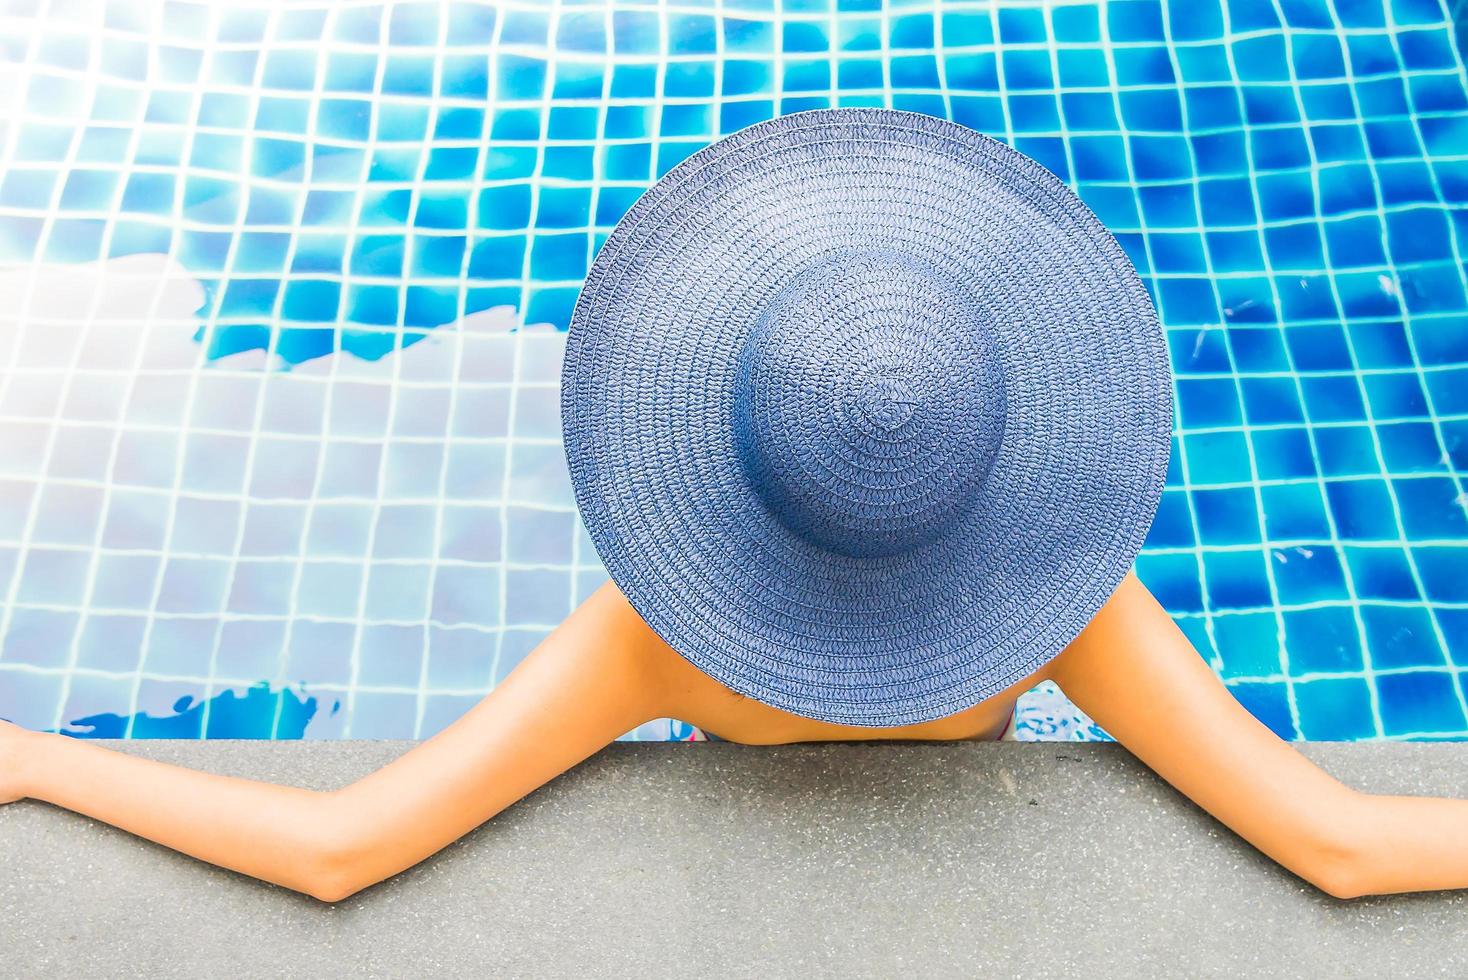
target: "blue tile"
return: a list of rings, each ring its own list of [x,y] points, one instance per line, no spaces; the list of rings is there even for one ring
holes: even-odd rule
[[[1373,180],[1363,166],[1331,168],[1322,170],[1320,176],[1322,209],[1327,212],[1347,211],[1374,206],[1376,191]],[[1309,135],[1317,160],[1323,165],[1357,162],[1366,159],[1366,148],[1360,129],[1353,125],[1320,125],[1309,128]],[[1363,171],[1368,174],[1362,182]]]
[[[542,186],[537,189],[537,202],[536,227],[557,229],[568,228],[585,228],[589,222],[591,197],[590,189],[583,186],[558,187],[554,186]]]
[[[1228,82],[1232,80],[1233,73],[1226,48],[1220,44],[1203,44],[1174,48],[1174,54],[1178,61],[1181,74],[1185,80],[1193,82]]]
[[[1252,425],[1298,424],[1304,420],[1298,392],[1294,378],[1246,378],[1240,380],[1246,419]]]
[[[714,54],[717,49],[717,34],[715,17],[699,14],[673,14],[666,17],[667,39],[668,50],[682,54]],[[818,50],[815,48],[792,48],[786,50]]]
[[[1143,89],[1123,92],[1119,97],[1123,119],[1129,128],[1149,130],[1178,131],[1182,129],[1182,107],[1177,95],[1172,89]]]
[[[1387,484],[1381,480],[1335,480],[1326,482],[1326,496],[1340,536],[1348,540],[1385,540],[1396,539],[1399,533]]]
[[[1232,381],[1228,379],[1198,378],[1180,378],[1176,383],[1179,407],[1184,428],[1203,428],[1239,425],[1242,419],[1238,394]]]
[[[1051,11],[1055,40],[1067,43],[1081,43],[1100,41],[1100,30],[1097,9],[1091,5],[1068,5],[1055,8]]]
[[[889,23],[889,49],[928,49],[934,45],[934,22],[931,14],[919,13],[891,17]]]
[[[663,95],[668,98],[679,99],[706,98],[714,94],[715,74],[713,62],[676,62],[666,66],[663,71]],[[690,106],[674,104],[663,105],[664,114],[671,109],[682,109],[695,108],[707,110],[708,106]]]
[[[1151,233],[1149,237],[1155,270],[1160,273],[1171,274],[1201,274],[1207,270],[1208,264],[1199,236],[1195,233],[1169,233],[1160,231]]]
[[[1118,136],[1076,136],[1071,138],[1070,143],[1075,165],[1077,178],[1084,181],[1101,181],[1126,179],[1126,161],[1124,141]],[[1068,121],[1068,125],[1077,125]]]
[[[938,88],[938,60],[929,53],[921,56],[899,56],[891,60],[890,71],[894,88]],[[821,62],[816,68],[815,78],[825,78],[825,63]],[[949,85],[956,85],[960,82],[950,81]],[[787,68],[786,79],[790,78]],[[830,82],[821,82],[824,86]]]
[[[710,107],[699,105],[669,105],[664,107],[659,119],[658,134],[663,137],[707,137],[712,135],[712,113]]]
[[[1356,120],[1357,110],[1353,87],[1343,84],[1315,84],[1298,90],[1305,112],[1306,118],[1313,121],[1336,120]]]
[[[533,240],[531,251],[530,272],[535,279],[543,281],[574,280],[584,278],[587,268],[588,239],[584,233],[564,234],[537,234]]]
[[[1291,483],[1278,485],[1267,485],[1260,488],[1266,534],[1271,541],[1329,541],[1331,533],[1324,500],[1318,486],[1313,483]]]
[[[1451,70],[1457,66],[1458,58],[1454,50],[1450,34],[1446,29],[1429,31],[1403,31],[1397,37],[1403,67],[1409,70]]]
[[[1283,38],[1276,34],[1264,34],[1259,36],[1247,37],[1231,42],[1240,81],[1247,82],[1289,82],[1289,67]],[[1233,30],[1237,32],[1244,29],[1238,24],[1233,24]]]
[[[1468,95],[1459,81],[1450,76],[1418,75],[1407,78],[1411,102],[1414,110],[1419,113],[1438,112],[1461,112],[1468,109]]]
[[[1076,91],[1061,93],[1062,112],[1070,129],[1085,130],[1108,130],[1118,128],[1116,101],[1109,92]],[[1083,142],[1087,145],[1105,146],[1111,153],[1124,154],[1124,144],[1119,136],[1100,137],[1074,137],[1072,143],[1077,145]],[[1125,172],[1124,158],[1121,171]]]
[[[1353,741],[1372,738],[1377,734],[1370,689],[1365,679],[1354,677],[1339,677],[1297,682],[1294,686],[1294,694],[1300,717],[1300,735],[1308,741]]]
[[[1437,412],[1443,415],[1455,415],[1468,414],[1468,369],[1438,370],[1425,378],[1430,398],[1432,398]]]
[[[840,62],[837,81],[841,89],[880,89],[884,87],[886,75],[882,61],[873,59],[869,60],[844,60]]]
[[[1018,132],[1053,132],[1060,128],[1057,103],[1052,95],[1030,95],[1016,94],[1010,96],[1008,101],[1013,128]],[[1064,175],[1065,164],[1063,156],[1052,155],[1052,159],[1042,161],[1050,164],[1052,172],[1059,171]],[[1058,159],[1060,166],[1055,166]]]
[[[1368,214],[1326,223],[1326,244],[1330,254],[1330,263],[1334,266],[1380,266],[1386,262],[1386,254],[1381,247],[1381,221]]]
[[[985,45],[994,42],[993,29],[989,16],[983,12],[943,12],[941,24],[945,47]]]
[[[1105,185],[1085,184],[1078,189],[1079,195],[1096,214],[1107,228],[1120,238],[1120,229],[1137,227],[1139,220],[1135,191],[1129,188],[1122,188]]]
[[[1121,42],[1162,42],[1165,38],[1160,0],[1112,0],[1106,7],[1109,33],[1111,40]]]
[[[1457,481],[1444,477],[1412,477],[1391,480],[1391,485],[1401,510],[1403,529],[1410,540],[1468,539],[1468,517],[1464,514],[1468,499],[1460,489]],[[1465,555],[1465,569],[1468,569],[1468,555]]]
[[[1232,324],[1261,324],[1278,322],[1278,318],[1273,302],[1271,286],[1268,279],[1263,277],[1232,277],[1218,283],[1225,317]]]
[[[1429,611],[1436,620],[1443,634],[1452,663],[1459,667],[1468,667],[1468,609],[1442,608],[1435,608]]]
[[[1387,216],[1388,245],[1394,261],[1401,264],[1443,258],[1451,255],[1453,247],[1446,217],[1440,210],[1428,208],[1415,208],[1408,210],[1391,212]]]
[[[1284,342],[1283,333],[1276,327],[1230,326],[1227,333],[1234,360],[1241,372],[1282,372],[1290,370],[1291,366]]]
[[[1460,732],[1468,725],[1451,674],[1423,671],[1378,675],[1375,679],[1383,728],[1387,735],[1396,735]]]
[[[1140,45],[1112,48],[1112,58],[1115,65],[1117,83],[1122,86],[1140,86],[1173,85],[1177,80],[1168,50],[1160,45]]]
[[[1364,369],[1398,368],[1414,365],[1414,355],[1403,324],[1399,321],[1375,322],[1351,322],[1347,327],[1357,366]],[[1465,343],[1464,360],[1468,360],[1468,343]]]
[[[1200,179],[1198,185],[1198,199],[1202,206],[1202,218],[1210,227],[1222,224],[1254,224],[1258,222],[1258,214],[1254,207],[1254,190],[1247,180],[1242,178]]]
[[[1325,545],[1301,545],[1273,549],[1270,555],[1279,602],[1286,606],[1349,599],[1341,559],[1335,548]]]
[[[1458,314],[1468,310],[1468,297],[1460,267],[1451,262],[1435,262],[1428,264],[1420,264],[1402,274],[1405,290],[1404,300],[1408,311],[1418,317],[1413,324],[1415,335],[1419,329],[1426,328],[1428,337],[1441,341],[1451,336],[1443,322],[1445,313]],[[1450,211],[1459,226],[1459,232],[1468,231],[1468,223],[1459,222],[1460,208]],[[1468,346],[1468,340],[1459,332],[1456,339],[1457,350]],[[1430,356],[1441,358],[1443,354],[1440,345],[1432,351]],[[1430,355],[1425,352],[1421,355],[1424,359]]]
[[[1300,380],[1307,415],[1312,424],[1365,421],[1366,413],[1359,382],[1356,376],[1317,376],[1305,375]]]
[[[1196,515],[1202,542],[1208,545],[1258,544],[1261,540],[1256,500],[1253,491],[1248,488],[1232,488],[1228,489],[1194,490],[1191,494],[1193,509]]]
[[[1057,51],[1056,58],[1060,85],[1070,88],[1101,88],[1112,84],[1110,71],[1103,52],[1092,50],[1066,48]]]
[[[1292,34],[1290,41],[1291,61],[1296,77],[1302,80],[1313,80],[1343,77],[1346,71],[1343,47],[1339,36],[1333,33],[1309,34]]]
[[[1342,310],[1349,317],[1398,317],[1402,311],[1394,289],[1384,289],[1379,273],[1350,273],[1346,271],[1336,271],[1333,276],[1342,302]]]
[[[644,142],[631,142],[631,144],[611,144],[602,151],[602,172],[607,180],[649,180],[652,173],[652,147]]]
[[[765,100],[753,100],[755,101],[726,103],[721,107],[720,124],[720,133],[727,134],[773,117],[775,113],[773,102]]]
[[[1436,205],[1440,193],[1435,176],[1425,163],[1417,160],[1384,162],[1376,168],[1381,198],[1387,208],[1399,208],[1411,205]],[[1388,216],[1388,232],[1394,232],[1393,255],[1399,259],[1411,260],[1412,251],[1429,243],[1413,241],[1417,230],[1411,227],[1414,220],[1397,213]],[[1446,219],[1443,219],[1441,230],[1435,227],[1429,229],[1436,240],[1421,259],[1425,261],[1445,257],[1448,251],[1442,247],[1445,243]]]
[[[612,105],[607,108],[603,132],[607,138],[615,140],[648,138],[651,134],[652,113],[648,107],[639,105]]]
[[[1206,486],[1212,484],[1225,484],[1250,483],[1252,479],[1248,442],[1243,431],[1189,433],[1183,438],[1188,461],[1190,482],[1195,486]]]
[[[1304,134],[1300,130],[1277,129],[1259,129],[1251,131],[1250,144],[1254,165],[1260,171],[1284,170],[1293,172],[1311,166],[1311,160],[1308,144]],[[1304,216],[1298,211],[1291,212],[1288,216]]]
[[[1211,283],[1203,279],[1189,277],[1164,279],[1159,282],[1160,296],[1160,312],[1165,322],[1171,325],[1190,324],[1205,324],[1214,329],[1221,318],[1217,298]],[[1186,366],[1179,365],[1176,352],[1174,362],[1178,370],[1203,371],[1228,371],[1226,345],[1221,339],[1222,332],[1215,329],[1202,330],[1203,344],[1190,349],[1184,356],[1188,358]],[[1218,367],[1219,359],[1223,358],[1225,363]]]
[[[1349,371],[1354,367],[1344,331],[1340,325],[1331,324],[1305,327],[1288,327],[1284,335],[1293,366],[1297,371],[1318,372],[1332,372]]]
[[[1444,443],[1451,443],[1451,437],[1446,434],[1440,439],[1433,423],[1425,421],[1409,421],[1399,423],[1378,425],[1377,430],[1381,440],[1382,455],[1387,471],[1396,474],[1438,471],[1445,469]]]
[[[724,51],[732,53],[770,53],[774,51],[776,34],[775,25],[763,19],[753,18],[748,19],[726,14],[722,21]]]
[[[1416,606],[1391,606],[1364,604],[1361,609],[1368,649],[1370,650],[1374,670],[1441,666],[1445,663],[1444,652],[1438,640],[1430,614],[1424,608]]]
[[[1222,674],[1225,679],[1236,677],[1268,677],[1280,674],[1282,667],[1280,656],[1280,632],[1283,626],[1273,612],[1223,614],[1214,616],[1212,623],[1219,653],[1224,665]]]
[[[1039,9],[1009,8],[1001,8],[998,12],[999,34],[1000,39],[1005,45],[1016,44],[1043,43],[1047,41],[1044,11]]]
[[[1301,110],[1294,98],[1281,98],[1277,86],[1251,85],[1242,88],[1244,107],[1244,119],[1252,126],[1279,126],[1285,124],[1298,124],[1301,120]]]
[[[1387,374],[1363,375],[1362,381],[1373,418],[1379,420],[1425,418],[1430,415],[1422,383],[1416,374],[1397,373]]]
[[[1224,36],[1223,20],[1219,6],[1211,4],[1196,3],[1192,4],[1167,4],[1167,13],[1168,29],[1172,40],[1186,42],[1218,39]]]
[[[1368,148],[1373,158],[1379,160],[1411,157],[1422,152],[1417,129],[1414,124],[1407,120],[1375,118],[1364,123]],[[1407,114],[1404,106],[1402,114]]]
[[[1206,234],[1207,251],[1212,267],[1220,272],[1231,273],[1246,271],[1262,271],[1265,267],[1261,241],[1258,233],[1252,230],[1211,231]]]
[[[1326,606],[1318,608],[1285,611],[1283,615],[1285,627],[1285,648],[1288,652],[1290,673],[1294,676],[1313,673],[1337,673],[1361,670],[1363,664],[1362,651],[1362,638],[1351,609],[1345,606]]]
[[[993,92],[999,89],[998,62],[994,54],[987,52],[968,54],[946,54],[943,58],[944,76],[949,86],[959,91]],[[981,127],[981,131],[992,131],[1003,128],[1002,123],[997,126],[990,124]]]
[[[1468,603],[1468,561],[1465,557],[1462,545],[1456,543],[1448,546],[1434,546],[1430,545],[1414,546],[1410,549],[1425,591],[1425,598],[1431,602]]]
[[[1252,430],[1248,435],[1254,450],[1256,465],[1260,480],[1313,479],[1319,472],[1308,432],[1302,428]]]
[[[1169,489],[1163,493],[1158,509],[1147,536],[1146,545],[1152,547],[1193,547],[1196,543],[1192,525],[1192,520],[1186,493]]]
[[[1212,607],[1220,609],[1252,609],[1268,607],[1273,604],[1264,552],[1257,550],[1237,551],[1205,551],[1203,555],[1208,596]]]
[[[1290,270],[1312,270],[1322,267],[1324,260],[1324,244],[1318,225],[1312,221],[1269,226],[1264,229],[1264,239],[1272,268],[1277,271]],[[1282,314],[1288,320],[1307,320],[1333,318],[1338,315],[1331,298],[1329,281],[1323,277],[1306,278],[1292,272],[1277,279],[1281,297]]]
[[[1054,87],[1054,79],[1051,74],[1049,53],[1042,50],[1019,49],[1002,51],[1001,65],[1006,86],[1009,90],[1046,89]]]
[[[621,64],[614,67],[610,95],[617,99],[641,99],[654,97],[657,90],[657,68],[653,65]],[[739,82],[756,62],[731,61],[726,68],[725,92],[740,93]]]
[[[1308,174],[1292,170],[1282,172],[1262,173],[1255,180],[1261,217],[1268,221],[1286,221],[1294,219],[1315,219],[1315,194],[1314,185]]]
[[[1135,178],[1145,181],[1178,180],[1191,180],[1195,176],[1186,141],[1182,137],[1162,135],[1130,135],[1127,140],[1131,150]]]
[[[1243,135],[1235,131],[1201,134],[1193,134],[1190,138],[1193,147],[1199,176],[1235,176],[1248,174],[1248,168]]]
[[[1180,437],[1174,433],[1170,440],[1170,451],[1165,479],[1165,486],[1170,487],[1182,486],[1185,482],[1182,475],[1183,468],[1182,464],[1183,456]]]
[[[1444,448],[1443,459],[1455,470],[1461,472],[1468,471],[1468,420],[1445,420],[1440,423]]]

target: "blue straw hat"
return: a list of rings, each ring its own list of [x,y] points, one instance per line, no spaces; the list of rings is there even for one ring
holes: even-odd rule
[[[1116,588],[1137,554],[1159,501],[1169,458],[1172,394],[1164,337],[1144,287],[1123,251],[1090,210],[1052,174],[1019,152],[959,125],[915,112],[852,108],[794,113],[735,132],[679,163],[636,202],[602,245],[574,308],[561,382],[564,439],[576,499],[592,541],[614,581],[651,628],[692,664],[737,693],[811,719],[862,726],[896,726],[927,721],[963,710],[1035,672],[1075,637]]]

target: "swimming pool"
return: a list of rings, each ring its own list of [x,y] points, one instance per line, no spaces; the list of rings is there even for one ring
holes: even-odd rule
[[[556,384],[565,323],[590,260],[611,226],[652,180],[715,137],[779,113],[835,105],[883,105],[945,116],[1007,141],[1066,179],[1118,237],[1148,284],[1167,329],[1178,389],[1173,471],[1138,571],[1247,708],[1287,739],[1468,738],[1468,123],[1461,1],[1393,0],[941,4],[870,0],[725,0],[721,3],[55,3],[36,0],[0,10],[0,103],[19,106],[0,136],[0,714],[36,728],[136,737],[425,737],[460,715],[605,576],[575,515],[559,442]],[[1024,702],[1022,738],[1103,737],[1051,690]],[[689,726],[664,721],[631,737],[689,738]]]

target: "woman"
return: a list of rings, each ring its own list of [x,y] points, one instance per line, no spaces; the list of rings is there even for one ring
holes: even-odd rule
[[[819,723],[740,697],[687,663],[648,628],[611,582],[592,595],[487,697],[457,721],[374,773],[334,792],[318,792],[195,771],[113,751],[89,742],[0,723],[0,801],[34,798],[75,810],[206,861],[334,903],[418,863],[640,723],[663,716],[684,719],[732,741],[751,744],[874,739],[954,740],[995,737],[1020,694],[1047,678],[1159,775],[1281,865],[1337,898],[1468,886],[1468,800],[1366,795],[1337,782],[1241,708],[1134,575],[1127,575],[1115,595],[1073,643],[1042,669],[970,709],[931,722],[887,729]]]
[[[1019,153],[958,126],[913,113],[847,109],[789,115],[728,136],[675,167],[623,218],[600,251],[574,311],[563,381],[563,428],[579,509],[611,577],[478,705],[444,731],[342,790],[317,792],[189,771],[55,735],[0,726],[0,800],[31,797],[84,813],[199,858],[333,902],[416,864],[637,725],[662,716],[684,719],[728,740],[756,744],[835,740],[992,738],[1003,729],[1021,692],[1050,679],[1145,764],[1283,866],[1336,897],[1468,886],[1468,801],[1366,795],[1345,787],[1283,743],[1236,702],[1129,570],[1159,500],[1170,447],[1171,393],[1164,340],[1143,287],[1119,246],[1065,186]]]

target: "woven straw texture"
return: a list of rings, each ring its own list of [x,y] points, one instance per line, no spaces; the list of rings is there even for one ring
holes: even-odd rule
[[[1080,200],[1043,167],[997,141],[933,116],[883,109],[834,109],[791,114],[734,133],[683,161],[640,198],[602,246],[574,309],[561,385],[565,444],[578,507],[608,572],[651,628],[694,665],[736,692],[804,717],[864,727],[915,724],[961,711],[1030,675],[1072,640],[1110,595],[1135,558],[1159,501],[1170,449],[1172,390],[1163,335],[1145,290],[1121,248]]]

